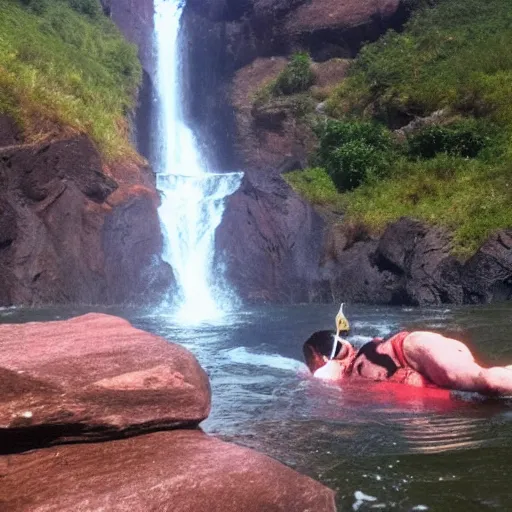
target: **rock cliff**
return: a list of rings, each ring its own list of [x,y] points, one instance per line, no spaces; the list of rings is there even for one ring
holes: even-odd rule
[[[158,198],[149,168],[136,162],[121,162],[108,166],[104,164],[97,150],[86,136],[70,135],[35,144],[22,144],[11,120],[3,116],[0,123],[0,203],[0,306],[29,305],[48,303],[117,303],[155,300],[171,280],[171,271],[160,259],[162,241],[157,213]]]
[[[512,251],[508,229],[497,233],[466,263],[458,262],[451,254],[451,240],[448,232],[406,218],[390,226],[381,237],[371,236],[362,228],[327,222],[285,184],[279,173],[304,166],[315,143],[310,128],[292,113],[293,106],[284,102],[266,109],[255,109],[254,96],[285,67],[288,55],[298,50],[306,50],[312,55],[316,89],[320,94],[344,78],[349,63],[364,42],[375,40],[389,28],[400,29],[408,15],[407,2],[398,0],[357,1],[337,2],[333,0],[188,0],[183,16],[182,43],[187,116],[214,167],[220,170],[242,170],[247,173],[241,187],[229,200],[224,220],[218,230],[216,240],[219,252],[225,259],[228,277],[244,300],[289,302],[339,300],[379,304],[412,304],[475,303],[512,298]],[[138,44],[148,78],[153,72],[148,35],[153,27],[149,14],[151,1],[136,3],[129,0],[111,0],[104,5],[127,36]]]
[[[258,123],[243,106],[249,101],[254,90],[275,77],[282,68],[282,58],[300,50],[309,52],[315,61],[321,62],[354,57],[364,42],[375,40],[389,28],[399,28],[407,18],[407,10],[401,0],[354,1],[338,2],[334,0],[246,0],[242,2],[232,2],[228,0],[192,0],[187,3],[184,15],[184,29],[186,36],[185,55],[195,65],[187,67],[191,93],[190,102],[190,118],[199,128],[204,140],[215,141],[216,153],[222,153],[224,165],[246,169],[278,168],[290,157],[304,160],[303,134],[296,135],[297,127],[291,121],[274,127],[250,126]],[[267,65],[254,63],[258,58],[271,60]],[[255,155],[255,136],[259,145]],[[297,152],[293,149],[294,140],[297,147]],[[331,81],[337,77],[331,73]]]
[[[500,230],[486,241],[473,257],[463,263],[452,256],[451,238],[448,232],[440,228],[430,227],[416,220],[403,218],[388,227],[381,237],[370,237],[362,227],[344,226],[332,227],[328,234],[322,264],[322,274],[325,279],[332,298],[337,301],[357,302],[370,304],[425,305],[485,303],[512,299],[512,233],[510,229]]]

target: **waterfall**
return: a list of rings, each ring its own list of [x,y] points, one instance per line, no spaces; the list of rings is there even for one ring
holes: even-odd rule
[[[215,264],[215,231],[221,221],[224,210],[226,197],[235,192],[241,183],[242,173],[212,173],[201,155],[193,131],[184,123],[180,79],[180,62],[179,31],[184,2],[180,0],[155,0],[155,32],[157,56],[157,87],[159,99],[159,137],[161,145],[157,173],[157,187],[163,196],[159,212],[164,239],[164,250],[163,257],[172,267],[177,287],[169,303],[182,321],[216,320],[232,308],[236,299],[223,277],[222,268]]]

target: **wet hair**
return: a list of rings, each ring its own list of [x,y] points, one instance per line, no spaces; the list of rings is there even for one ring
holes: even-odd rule
[[[324,364],[322,356],[329,358],[331,356],[335,333],[329,330],[324,330],[313,333],[303,345],[303,352],[306,364],[310,369],[313,372]],[[336,345],[335,356],[337,356],[341,350],[342,344],[338,341]]]

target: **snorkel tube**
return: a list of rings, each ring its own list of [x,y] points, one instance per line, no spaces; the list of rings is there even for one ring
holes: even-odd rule
[[[336,332],[333,339],[333,345],[329,360],[332,360],[336,354],[337,344],[339,341],[342,345],[348,343],[340,337],[340,333],[347,334],[350,330],[350,325],[348,321],[343,312],[344,303],[341,303],[339,310],[335,318]]]

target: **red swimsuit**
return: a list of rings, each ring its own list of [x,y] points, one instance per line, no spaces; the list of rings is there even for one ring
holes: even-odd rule
[[[376,338],[362,347],[352,363],[349,374],[352,374],[353,371],[360,376],[376,380],[384,380],[388,382],[404,383],[413,385],[417,387],[435,387],[431,382],[413,368],[408,362],[404,354],[403,345],[405,339],[410,333],[406,331],[402,331],[385,340],[381,338]],[[378,344],[390,342],[393,348],[394,354],[399,366],[386,354],[382,354],[376,350]],[[388,373],[386,377],[382,373],[382,368],[386,368]]]
[[[405,339],[410,333],[406,331],[403,331],[396,334],[386,341],[391,342],[395,353],[395,355],[401,366],[401,367],[406,368],[410,367],[405,357],[403,350],[403,344]]]

